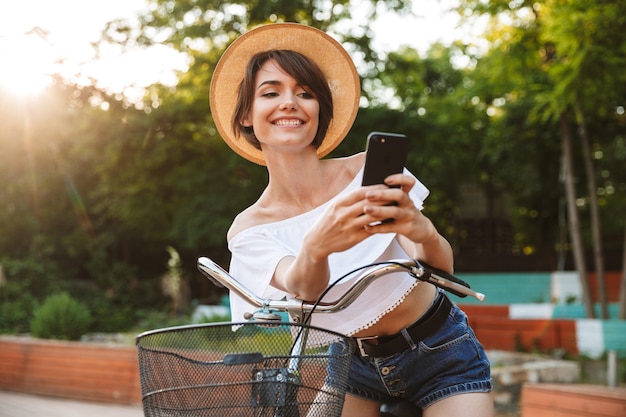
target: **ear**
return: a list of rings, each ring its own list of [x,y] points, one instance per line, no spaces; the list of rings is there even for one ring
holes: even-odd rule
[[[248,117],[246,117],[242,119],[241,124],[244,127],[252,127],[252,123]]]

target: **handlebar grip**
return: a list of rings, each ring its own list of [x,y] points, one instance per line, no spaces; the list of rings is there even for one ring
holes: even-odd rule
[[[442,278],[453,283],[460,285],[469,289],[470,285],[466,282],[440,269],[434,267],[422,261],[414,260],[418,268],[422,268],[424,272],[423,276],[412,275],[421,280],[430,282],[435,285],[448,291],[457,296],[463,298],[467,297],[467,294],[456,290],[453,287],[447,286],[437,282],[437,278]],[[435,279],[430,280],[431,276]]]

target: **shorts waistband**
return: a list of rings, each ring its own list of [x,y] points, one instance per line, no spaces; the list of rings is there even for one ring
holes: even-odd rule
[[[452,308],[452,303],[445,293],[440,292],[433,304],[415,323],[403,329],[399,333],[390,336],[354,338],[359,352],[362,357],[381,357],[390,356],[408,349],[412,350],[416,348],[418,342],[435,333],[446,320]]]

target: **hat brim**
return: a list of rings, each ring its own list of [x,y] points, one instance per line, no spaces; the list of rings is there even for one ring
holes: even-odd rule
[[[334,111],[333,116],[325,138],[317,150],[318,157],[322,158],[336,148],[347,134],[352,126],[358,110],[360,97],[360,80],[353,62],[344,48],[334,39],[324,32],[312,27],[295,23],[277,23],[260,26],[247,32],[234,41],[223,54],[216,67],[212,78],[210,92],[210,107],[215,124],[223,140],[238,154],[248,160],[261,165],[265,165],[263,153],[252,145],[243,137],[234,132],[231,126],[231,121],[235,110],[237,98],[237,90],[244,76],[246,67],[253,55],[259,52],[271,50],[293,50],[306,56],[318,65],[328,80],[332,95]]]

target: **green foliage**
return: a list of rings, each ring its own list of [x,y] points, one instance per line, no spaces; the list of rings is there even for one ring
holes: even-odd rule
[[[145,331],[156,329],[178,326],[190,324],[190,321],[187,315],[172,317],[168,310],[164,309],[154,310],[156,309],[146,309],[138,312],[137,316],[138,319],[134,327],[134,330],[139,333]]]
[[[31,332],[34,337],[42,338],[66,340],[79,340],[81,336],[87,332],[90,322],[90,312],[86,307],[71,297],[66,293],[60,293],[47,297],[44,302],[34,313],[31,323]]]
[[[257,326],[250,323],[233,332],[231,325],[210,326],[206,327],[178,328],[171,329],[166,332],[152,334],[141,337],[140,344],[142,348],[159,349],[173,347],[177,349],[205,349],[209,345],[212,352],[248,352],[251,347],[265,355],[285,355],[289,353],[293,344],[293,337],[290,326]],[[307,352],[309,354],[315,352],[319,347]],[[327,348],[322,347],[321,351],[325,352]]]
[[[0,334],[18,334],[28,332],[29,328],[30,315],[36,305],[36,300],[28,294],[21,294],[21,291],[16,291],[14,285],[7,285],[0,290],[2,293],[2,300],[0,303]]]
[[[4,281],[0,286],[0,333],[25,333],[29,331],[29,325],[35,306],[48,294],[61,290],[64,284],[58,277],[56,264],[49,259],[32,257],[20,259],[0,259]]]
[[[267,182],[267,171],[236,156],[219,137],[211,118],[208,97],[212,71],[227,44],[248,28],[271,21],[296,21],[333,31],[354,56],[366,62],[362,72],[365,102],[349,135],[332,156],[362,152],[368,132],[375,130],[404,132],[412,139],[408,166],[431,191],[424,211],[454,244],[457,257],[466,255],[464,222],[475,215],[467,210],[477,202],[462,193],[469,184],[487,197],[481,216],[510,222],[515,241],[503,250],[510,256],[534,250],[553,260],[558,254],[561,190],[559,129],[549,114],[574,93],[582,98],[592,140],[607,249],[621,249],[626,205],[626,119],[623,108],[625,41],[619,35],[626,13],[623,2],[607,3],[593,0],[543,1],[459,1],[466,17],[488,12],[493,19],[482,39],[490,44],[488,51],[460,41],[450,46],[434,45],[424,57],[408,47],[379,57],[371,48],[372,33],[366,20],[348,23],[347,0],[319,1],[155,1],[137,29],[126,22],[110,22],[102,39],[129,45],[149,45],[157,40],[190,56],[190,66],[174,88],[151,85],[143,102],[132,105],[93,86],[71,85],[58,80],[38,99],[18,101],[0,93],[0,255],[7,283],[0,287],[0,332],[26,332],[35,306],[49,294],[71,290],[77,300],[89,300],[92,319],[89,331],[124,331],[142,322],[159,327],[169,319],[170,301],[161,293],[161,278],[167,271],[168,245],[180,252],[182,276],[189,281],[194,299],[216,299],[221,293],[196,271],[196,258],[207,255],[225,267],[229,260],[225,236],[234,216],[257,199]],[[410,5],[410,1],[365,2],[403,13]],[[470,64],[462,68],[454,62],[464,56]],[[486,246],[482,255],[494,255],[495,249]],[[156,310],[165,312],[163,318],[150,316]],[[578,193],[584,201],[583,180]]]
[[[478,16],[491,18],[482,39],[488,42],[489,49],[476,57],[476,66],[471,75],[475,86],[472,91],[491,112],[484,148],[492,160],[503,185],[511,191],[515,210],[511,215],[517,231],[516,244],[518,249],[568,251],[568,247],[558,236],[568,232],[558,221],[563,215],[559,119],[563,114],[580,124],[584,118],[589,129],[596,173],[591,173],[598,183],[597,190],[587,190],[585,181],[578,178],[583,172],[575,172],[579,206],[584,199],[584,210],[588,210],[589,194],[608,195],[602,183],[609,187],[610,196],[601,199],[602,230],[614,230],[608,234],[624,234],[623,215],[612,211],[622,209],[624,199],[617,197],[616,189],[626,189],[622,169],[614,170],[614,155],[623,166],[625,160],[618,152],[609,154],[608,150],[623,142],[625,131],[623,104],[623,93],[626,83],[623,69],[626,44],[624,38],[615,35],[624,24],[625,3],[593,0],[541,1],[537,2],[493,0],[488,2],[460,0],[459,12],[470,19]],[[574,166],[583,171],[582,146],[575,143]],[[582,231],[590,229],[588,216],[581,216]],[[585,242],[589,247],[591,239],[587,232]],[[465,50],[476,50],[469,43]],[[620,242],[624,239],[605,239]],[[612,268],[621,268],[614,263]]]

